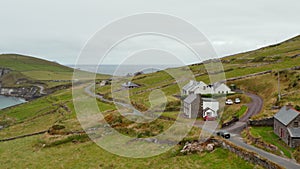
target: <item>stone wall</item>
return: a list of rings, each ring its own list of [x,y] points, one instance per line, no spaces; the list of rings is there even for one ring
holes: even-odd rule
[[[274,153],[277,151],[278,151],[278,147],[272,144],[267,143],[263,141],[260,137],[254,137],[250,132],[249,128],[248,127],[245,131],[246,138],[248,143],[251,144],[253,144],[262,149],[265,149]]]
[[[251,118],[248,122],[248,125],[253,126],[272,126],[273,128],[274,123],[274,119],[273,117],[269,117],[271,118],[267,118],[258,120],[251,120]]]
[[[226,140],[222,139],[221,142],[222,147],[229,150],[230,151],[236,154],[240,157],[250,162],[261,166],[267,169],[283,169],[283,167],[282,167],[277,164],[272,162],[267,159],[264,158],[253,152],[247,150],[241,147],[237,146]]]
[[[222,128],[224,128],[230,126],[236,122],[237,122],[240,120],[235,116],[232,118],[233,119],[228,122],[222,124],[221,127]]]

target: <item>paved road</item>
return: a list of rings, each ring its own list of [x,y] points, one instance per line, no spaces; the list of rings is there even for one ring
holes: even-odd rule
[[[238,131],[237,134],[233,134],[233,135],[229,141],[236,145],[244,148],[250,151],[254,152],[263,157],[275,163],[288,169],[299,169],[300,165],[294,161],[290,159],[285,158],[272,154],[248,144],[244,143],[242,138],[241,138],[239,134],[242,128],[246,127],[246,122],[249,118],[250,117],[257,114],[261,111],[263,104],[263,100],[258,96],[254,94],[249,93],[245,93],[252,98],[252,102],[248,104],[247,103],[248,109],[248,110],[246,114],[241,118],[239,122],[236,123],[228,129],[234,130]],[[112,102],[110,101],[105,99],[101,96],[97,95],[90,91],[92,86],[93,88],[93,84],[84,89],[86,93],[94,97],[98,98],[102,100]],[[215,127],[215,122],[210,122],[207,126],[202,124],[204,123],[202,122],[193,124],[195,126],[206,129],[208,132],[209,130],[212,124],[213,128]],[[116,103],[126,107],[129,106],[123,103]]]
[[[245,143],[239,134],[246,126],[247,128],[247,122],[250,117],[257,114],[261,112],[263,105],[263,99],[260,97],[254,94],[248,93],[244,93],[250,97],[251,97],[252,101],[251,103],[247,104],[248,109],[246,114],[237,122],[235,124],[224,129],[232,133],[235,133],[233,137],[228,141],[230,141],[236,145],[256,153],[265,158],[288,169],[299,169],[300,165],[294,161],[290,159],[285,158],[269,153],[261,149],[257,148],[256,147]]]
[[[244,93],[252,99],[252,102],[248,104],[247,105],[248,109],[247,112],[239,121],[243,122],[247,122],[250,117],[257,114],[261,112],[263,105],[263,100],[260,96],[250,93]]]
[[[247,149],[258,154],[263,157],[275,163],[288,169],[299,169],[300,167],[300,165],[294,161],[290,159],[285,158],[272,154],[248,144],[244,143],[241,137],[237,135],[238,136],[233,136],[229,141],[235,144],[236,145]]]
[[[247,122],[249,118],[261,112],[263,105],[263,100],[260,96],[250,93],[244,93],[252,99],[252,102],[247,104],[248,109],[244,116],[239,119],[239,122],[237,122],[232,125],[228,127],[224,128],[224,130],[226,130],[232,133],[239,133],[247,126]]]

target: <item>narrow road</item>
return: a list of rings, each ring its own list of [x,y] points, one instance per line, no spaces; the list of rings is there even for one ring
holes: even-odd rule
[[[288,169],[299,169],[300,165],[294,161],[290,159],[285,158],[269,153],[254,146],[246,144],[243,140],[239,134],[242,129],[246,127],[246,123],[248,119],[252,116],[257,114],[262,110],[263,102],[262,98],[254,94],[248,93],[244,93],[250,97],[251,97],[252,101],[251,103],[247,104],[248,108],[247,113],[241,118],[239,122],[236,123],[232,126],[228,128],[225,129],[229,131],[234,130],[238,131],[237,134],[233,134],[229,141],[236,145],[240,147],[242,147],[250,151],[254,152],[263,157],[275,163]],[[92,85],[89,86],[85,88],[85,92],[89,95],[100,99],[104,101],[111,102],[113,101],[111,101],[103,98],[102,96],[94,94],[95,93],[90,90],[94,86]],[[198,127],[203,128],[203,127],[208,129],[207,131],[209,131],[209,126],[204,127],[202,123],[196,123],[193,125]],[[115,102],[115,104],[119,104],[126,107],[132,107],[128,105],[123,103]],[[139,114],[141,112],[134,112]],[[133,109],[136,111],[138,110]]]
[[[239,119],[239,121],[230,126],[224,128],[224,130],[226,130],[232,133],[234,133],[239,134],[245,127],[246,129],[248,119],[254,115],[255,115],[261,112],[263,105],[263,100],[260,96],[250,93],[244,93],[252,99],[252,102],[247,104],[248,109],[244,116]]]
[[[39,90],[40,94],[45,95],[43,94],[48,94],[44,92],[44,86],[35,84],[36,87],[40,88],[40,92]]]
[[[132,110],[132,113],[122,113],[122,115],[129,115],[144,116],[141,112],[137,110],[131,105],[124,103],[113,101],[103,98],[103,96],[95,94],[96,93],[92,92],[92,87],[95,85],[93,84],[90,85],[84,89],[85,93],[92,97],[94,97],[99,99],[105,102],[111,103],[115,103],[113,104],[117,105],[128,108],[128,109]]]
[[[252,99],[252,102],[248,104],[247,105],[248,109],[246,114],[241,118],[240,119],[239,121],[242,122],[247,122],[250,117],[257,114],[261,112],[263,105],[263,100],[260,96],[250,93],[244,93]]]
[[[230,132],[230,133],[234,133],[232,137],[229,141],[236,145],[244,148],[250,151],[254,152],[263,157],[275,163],[288,169],[299,169],[300,165],[294,161],[290,159],[281,157],[267,152],[254,146],[245,143],[240,135],[240,133],[243,129],[247,127],[247,122],[250,117],[257,114],[261,112],[263,105],[263,100],[261,97],[251,93],[244,93],[252,99],[251,103],[247,104],[248,109],[245,115],[241,118],[234,125],[224,128],[226,130]]]
[[[294,161],[290,159],[285,158],[272,154],[261,149],[257,148],[254,146],[244,143],[244,142],[241,137],[237,135],[238,136],[233,136],[229,141],[236,145],[244,148],[251,151],[256,153],[261,156],[283,167],[289,169],[298,169],[300,168],[300,164],[299,164]]]

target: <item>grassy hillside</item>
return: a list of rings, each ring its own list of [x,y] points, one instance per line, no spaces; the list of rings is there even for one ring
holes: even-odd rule
[[[300,66],[300,36],[296,37],[281,43],[253,51],[230,56],[222,58],[223,65],[226,78],[232,78],[270,70],[274,72],[269,75],[255,77],[232,82],[228,82],[229,85],[233,83],[238,85],[238,87],[246,91],[256,93],[262,97],[265,102],[264,106],[265,112],[262,116],[269,116],[272,105],[282,105],[290,101],[296,104],[300,104],[296,99],[298,95],[294,95],[290,94],[298,91],[299,78],[298,71],[284,70],[296,66]],[[178,111],[180,107],[180,100],[173,95],[180,95],[180,90],[174,78],[164,71],[160,71],[160,72],[133,77],[133,81],[142,87],[130,90],[130,96],[132,101],[136,107],[141,110],[145,110],[150,107],[149,98],[151,92],[158,89],[162,90],[165,94],[169,102],[167,105],[167,111]],[[195,64],[189,66],[190,70],[194,73],[195,77],[198,81],[203,81],[207,83],[210,83],[204,64]],[[274,74],[278,71],[281,71],[282,89],[286,94],[281,102],[276,102],[277,90],[277,76]],[[110,86],[106,86],[104,87],[98,87],[97,92],[108,98],[112,97],[112,90]],[[225,115],[225,121],[234,114],[238,113],[241,106],[230,109],[224,108],[228,110]],[[118,99],[122,99],[122,91],[116,91],[113,95],[120,96]],[[248,103],[248,99],[243,96],[238,96],[244,98],[244,103]],[[184,84],[188,83],[188,80],[179,83]],[[179,70],[183,68],[175,68],[170,70]]]
[[[217,149],[211,153],[206,153],[183,156],[178,153],[180,147],[176,147],[168,152],[159,156],[148,159],[131,159],[115,156],[98,147],[84,135],[56,135],[44,134],[36,136],[19,139],[7,142],[0,142],[0,162],[2,168],[42,168],[82,168],[197,168],[254,168],[255,166],[246,162],[235,155],[223,149]],[[263,97],[265,102],[263,111],[257,118],[269,116],[277,111],[271,109],[272,105],[281,105],[291,102],[296,105],[300,104],[299,84],[300,70],[281,70],[300,65],[299,49],[300,43],[300,36],[282,43],[253,51],[222,58],[225,73],[227,78],[236,77],[272,69],[273,73],[232,82],[245,91],[253,92]],[[0,139],[12,137],[46,130],[55,125],[65,126],[63,132],[78,131],[82,130],[75,113],[72,100],[71,89],[67,89],[33,101],[11,108],[0,111],[0,125],[7,127],[0,131]],[[2,78],[13,83],[23,77],[36,81],[55,86],[56,82],[48,82],[48,80],[69,80],[72,74],[72,70],[56,63],[41,60],[17,55],[0,55],[1,59],[0,66],[10,68],[13,72]],[[152,91],[159,89],[165,93],[168,99],[167,110],[162,116],[173,118],[177,116],[180,106],[180,99],[174,96],[181,92],[174,78],[162,71],[155,73],[136,76],[133,81],[142,87],[130,90],[131,102],[139,109],[146,109],[150,106],[149,97]],[[170,119],[159,119],[151,125],[135,125],[119,117],[115,108],[112,104],[98,102],[99,107],[109,117],[110,121],[119,131],[129,135],[139,135],[143,137],[159,133],[173,123]],[[189,66],[195,75],[197,80],[202,80],[209,84],[208,78],[203,63]],[[225,118],[235,115],[239,116],[247,109],[241,105],[225,108]],[[277,101],[277,73],[279,69],[283,96],[281,101]],[[112,97],[111,86],[99,87],[95,90],[108,98]],[[229,97],[241,97],[245,104],[250,99],[242,95],[238,95]],[[194,138],[199,130],[191,132],[189,137]],[[121,91],[115,91],[115,94],[120,95]],[[180,82],[184,85],[188,80]]]
[[[8,87],[29,86],[37,82],[46,85],[43,87],[52,87],[69,83],[72,78],[73,74],[73,69],[59,64],[58,63],[45,60],[33,57],[14,54],[2,54],[0,57],[1,62],[0,63],[0,68],[7,68],[13,71],[0,79],[4,86]],[[98,75],[96,78],[105,79],[110,77],[106,75]],[[15,84],[20,80],[24,80],[24,79],[28,80],[22,84]]]
[[[61,72],[71,72],[73,71],[71,68],[61,65],[57,63],[48,61],[41,59],[28,56],[19,55],[15,54],[2,54],[0,57],[1,58],[0,67],[4,67],[9,68],[16,71],[20,72],[31,71],[42,71]]]
[[[219,168],[223,167],[230,168],[251,168],[256,167],[251,164],[243,160],[236,155],[226,150],[219,148],[211,153],[205,153],[183,156],[179,152],[180,145],[163,154],[155,157],[144,159],[133,159],[116,156],[102,149],[84,135],[78,135],[74,134],[68,135],[63,134],[59,135],[42,134],[37,136],[28,137],[6,142],[0,142],[0,162],[2,168],[54,168],[92,168],[184,168]],[[62,91],[59,91],[53,94],[16,107],[0,111],[0,121],[3,126],[5,124],[10,126],[0,131],[0,139],[12,137],[36,132],[47,129],[54,125],[60,125],[65,127],[64,131],[78,131],[82,130],[78,122],[74,111],[71,93],[70,89]],[[135,132],[142,134],[146,131],[156,127],[152,125],[140,124],[137,128],[137,130],[126,125],[128,127],[119,128],[131,135]],[[110,112],[115,110],[114,106],[106,103],[98,102],[99,108],[103,111]],[[167,120],[159,119],[156,124],[161,129],[166,130],[163,126],[172,122]],[[120,124],[118,119],[115,119],[112,125]]]
[[[300,46],[299,48],[300,42],[300,35],[293,38],[283,42],[269,46],[256,50],[225,57],[222,60],[225,62],[229,62],[232,64],[243,64],[251,62],[252,63],[264,63],[275,62],[285,60],[289,60],[287,59],[292,58],[299,57],[300,51]]]

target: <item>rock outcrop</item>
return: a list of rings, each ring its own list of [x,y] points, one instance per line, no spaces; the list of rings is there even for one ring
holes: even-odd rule
[[[0,78],[6,74],[7,74],[11,72],[11,70],[7,68],[1,68],[0,66]]]
[[[184,146],[180,152],[185,154],[196,153],[200,153],[206,151],[210,152],[214,150],[216,146],[217,147],[220,147],[220,143],[215,141],[211,139],[210,139],[205,142],[200,142],[196,141],[189,143],[191,142],[186,142]]]

